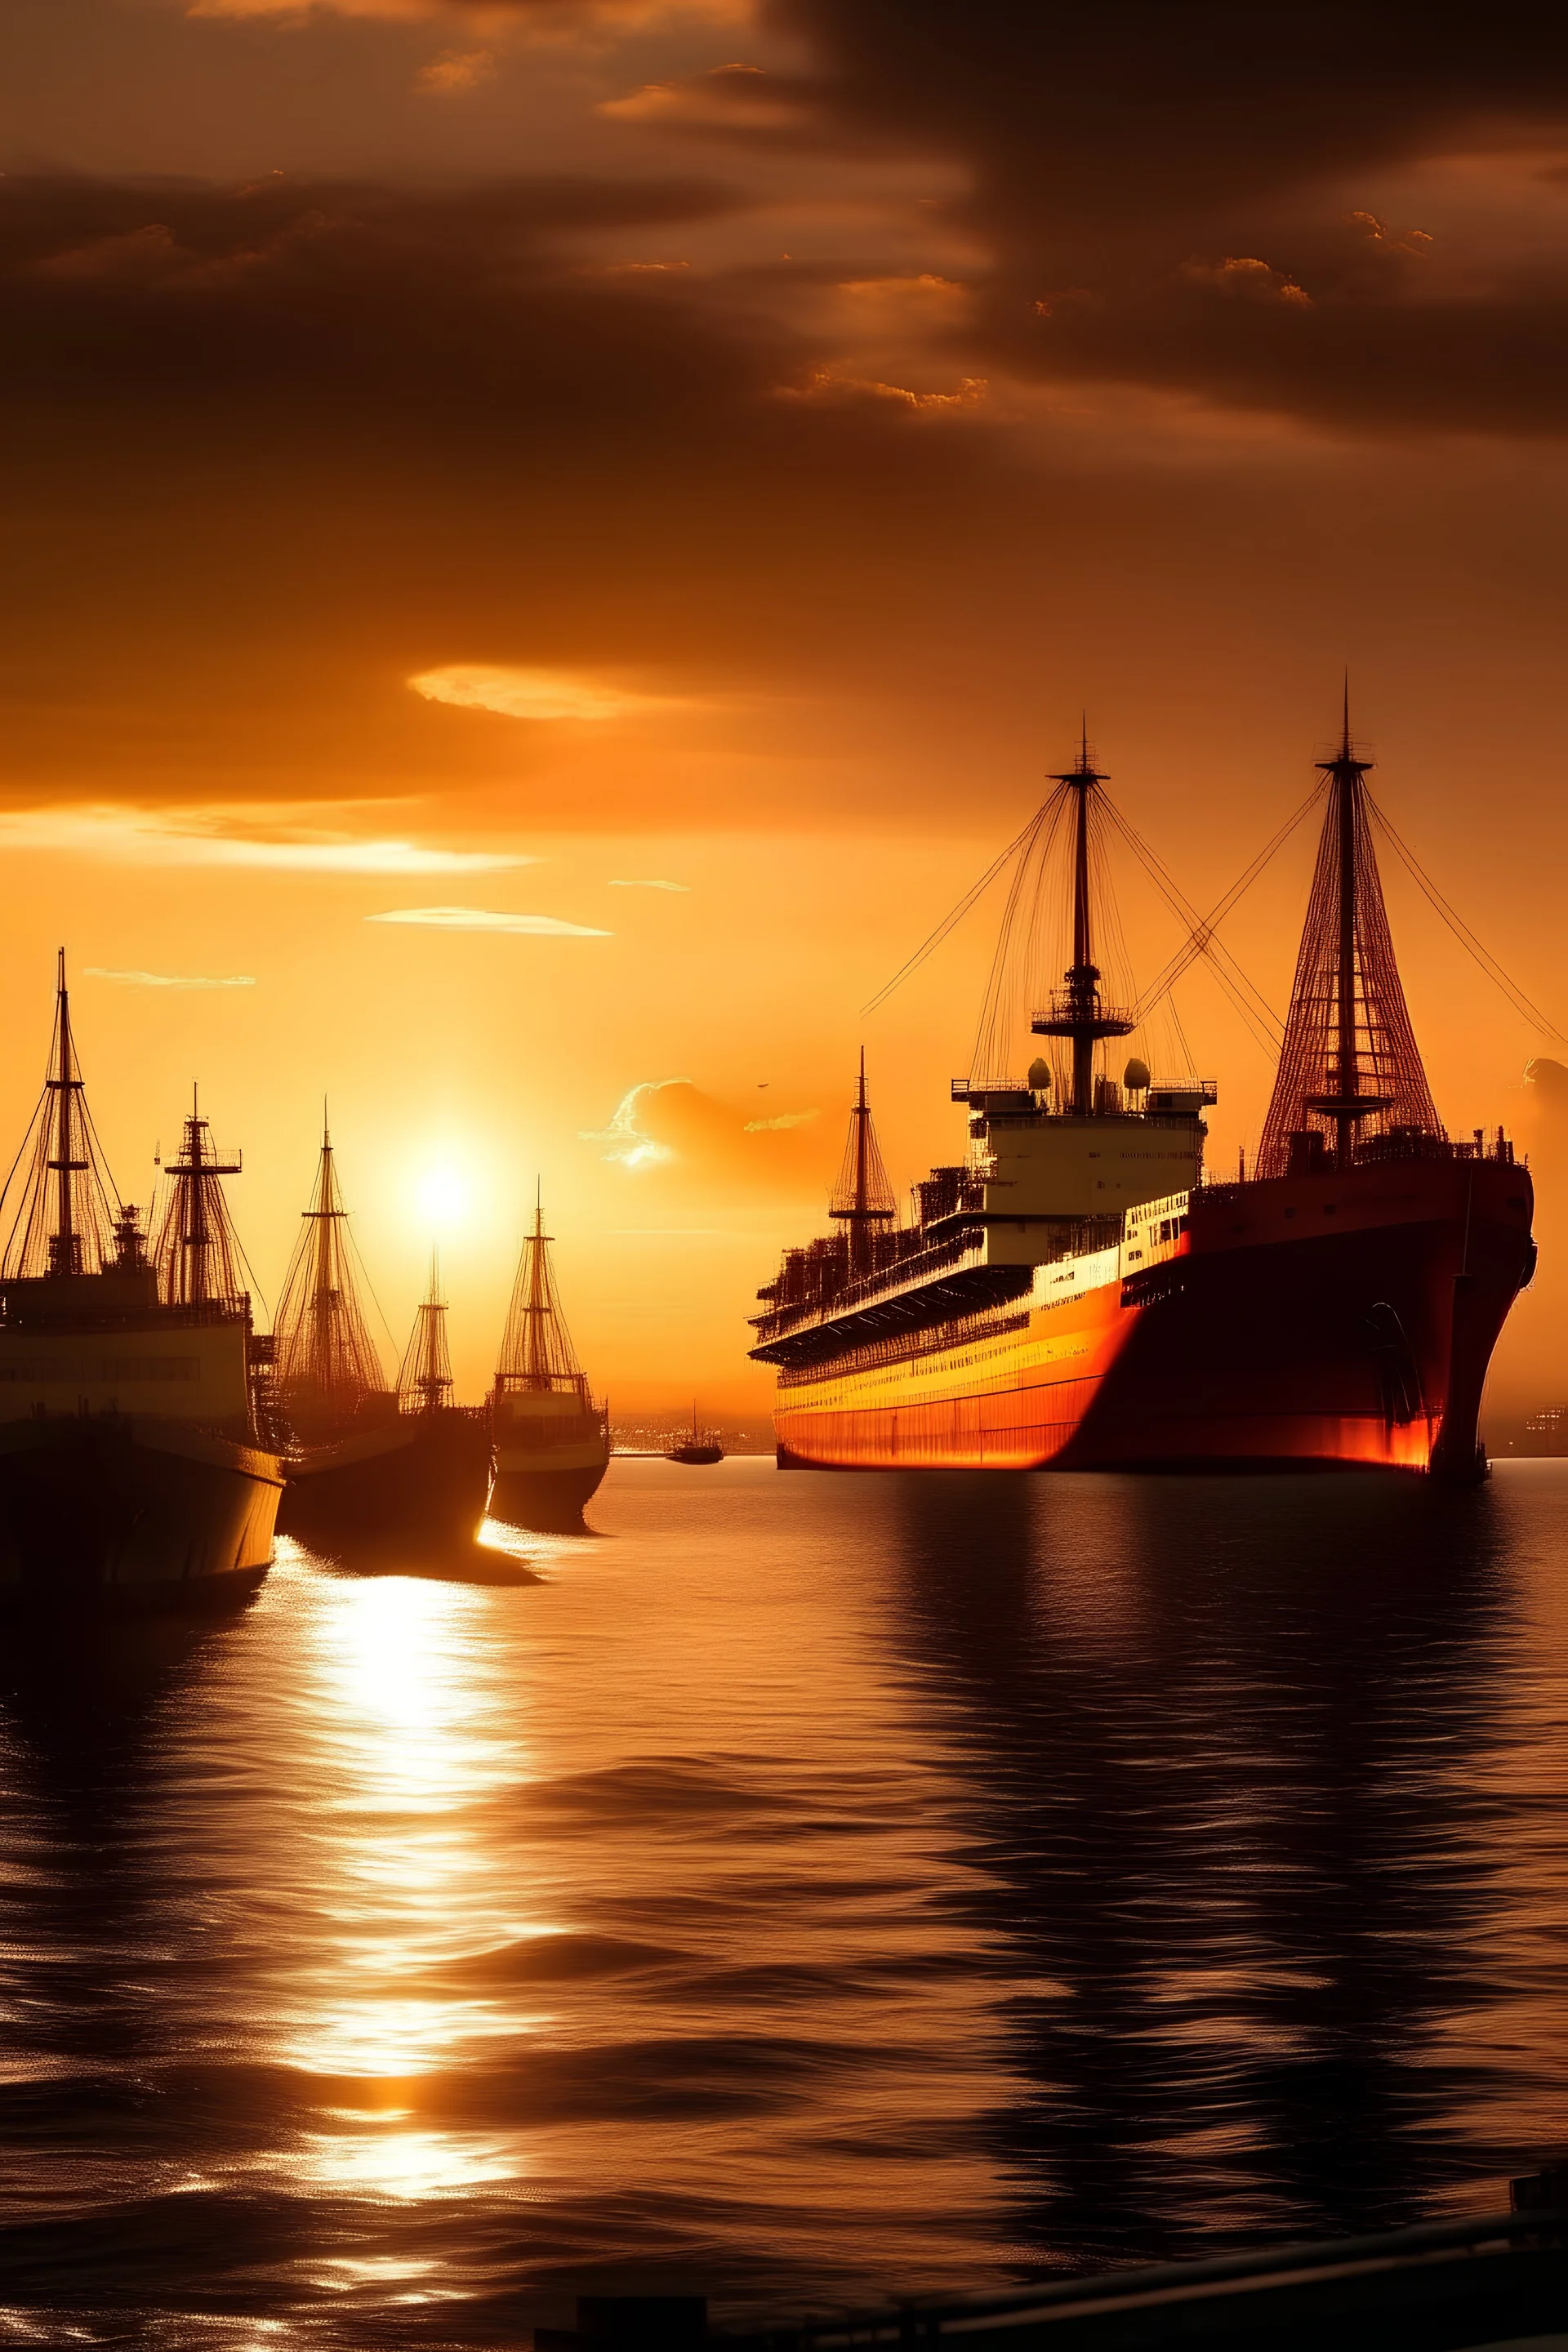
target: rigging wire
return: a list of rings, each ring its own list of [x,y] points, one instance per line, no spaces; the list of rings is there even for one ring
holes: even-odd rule
[[[345,1238],[356,1266],[379,1317],[392,1353],[401,1360],[397,1342],[373,1284],[365,1263],[345,1213]]]
[[[1187,941],[1152,985],[1144,1002],[1152,1002],[1173,983],[1203,953],[1223,954],[1253,994],[1266,1020],[1281,1027],[1271,1007],[1247,978],[1227,950],[1219,950],[1213,935],[1216,927],[1235,907],[1326,791],[1326,783],[1318,783],[1205,919],[1191,908],[1157,856],[1123,818],[1123,828],[1131,845],[1163,877],[1163,885],[1181,901],[1192,928]]]
[[[925,941],[860,1011],[862,1019],[879,1009],[896,989],[921,965],[963,918],[1017,853],[1025,849],[1037,831],[1051,803],[1047,800],[1006,848],[999,855],[964,897]]]
[[[1568,1038],[1510,977],[1428,877],[1380,804],[1363,786],[1364,798],[1375,823],[1420,889],[1465,949],[1516,1011],[1541,1036],[1568,1044]]]
[[[1198,915],[1158,857],[1108,795],[1105,803],[1123,837],[1169,905],[1188,928],[1188,939],[1139,1001],[1135,1014],[1141,1021],[1200,955],[1207,956],[1217,981],[1226,991],[1254,1039],[1267,1054],[1277,1053],[1284,1027],[1279,1016],[1234,957],[1214,936],[1215,926],[1229,912],[1306,814],[1322,787],[1315,787],[1312,794],[1278,833],[1206,919]]]

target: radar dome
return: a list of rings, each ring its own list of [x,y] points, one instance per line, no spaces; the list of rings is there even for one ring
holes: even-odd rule
[[[1030,1064],[1027,1074],[1027,1083],[1030,1089],[1037,1093],[1047,1093],[1051,1090],[1052,1076],[1049,1064],[1042,1057],[1037,1057]]]
[[[1151,1075],[1148,1066],[1141,1058],[1133,1057],[1127,1062],[1123,1075],[1123,1085],[1128,1091],[1142,1091],[1149,1087]]]

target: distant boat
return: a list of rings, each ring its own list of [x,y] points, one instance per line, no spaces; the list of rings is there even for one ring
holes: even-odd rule
[[[61,1601],[98,1590],[190,1601],[254,1585],[268,1566],[283,1471],[258,1406],[258,1370],[267,1351],[251,1328],[250,1302],[220,1180],[239,1166],[217,1153],[196,1106],[184,1122],[183,1150],[166,1167],[167,1191],[151,1255],[136,1208],[120,1202],[99,1150],[73,1045],[62,952],[50,1071],[19,1165],[27,1169],[0,1269],[0,1594]]]
[[[591,1395],[587,1379],[577,1360],[560,1305],[538,1196],[534,1229],[524,1242],[490,1402],[497,1471],[489,1506],[492,1517],[520,1526],[568,1531],[581,1524],[581,1512],[604,1478],[610,1453],[607,1408]]]
[[[714,1430],[699,1430],[695,1401],[690,1435],[672,1444],[668,1450],[667,1458],[673,1462],[690,1466],[708,1466],[724,1459],[724,1450]]]
[[[472,1539],[484,1517],[490,1473],[490,1444],[485,1412],[455,1406],[437,1265],[432,1255],[429,1296],[419,1308],[395,1387],[390,1387],[359,1301],[346,1211],[339,1192],[330,1133],[324,1129],[317,1181],[280,1300],[276,1332],[279,1402],[289,1435],[288,1481],[279,1515],[279,1527],[312,1544],[405,1538],[431,1541]]]

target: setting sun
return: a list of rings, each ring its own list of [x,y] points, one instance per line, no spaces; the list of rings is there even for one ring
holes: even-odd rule
[[[450,1234],[468,1224],[473,1214],[477,1188],[470,1170],[456,1158],[444,1158],[428,1164],[417,1177],[413,1194],[422,1225],[437,1237]]]

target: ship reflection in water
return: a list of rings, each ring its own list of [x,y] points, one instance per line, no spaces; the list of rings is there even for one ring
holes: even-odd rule
[[[1568,1464],[1510,1465],[1484,1489],[1454,1496],[1415,1482],[786,1477],[742,1458],[696,1482],[660,1462],[616,1463],[594,1509],[603,1535],[528,1541],[534,1586],[338,1574],[290,1546],[253,1602],[226,1623],[11,1631],[0,1719],[0,1868],[5,1874],[4,2341],[310,2347],[515,2345],[583,2284],[696,2284],[730,2314],[990,2284],[1028,2267],[1203,2252],[1251,2236],[1322,2233],[1497,2204],[1501,2180],[1562,2137],[1568,2061],[1568,1850],[1561,1825],[1568,1691]]]

